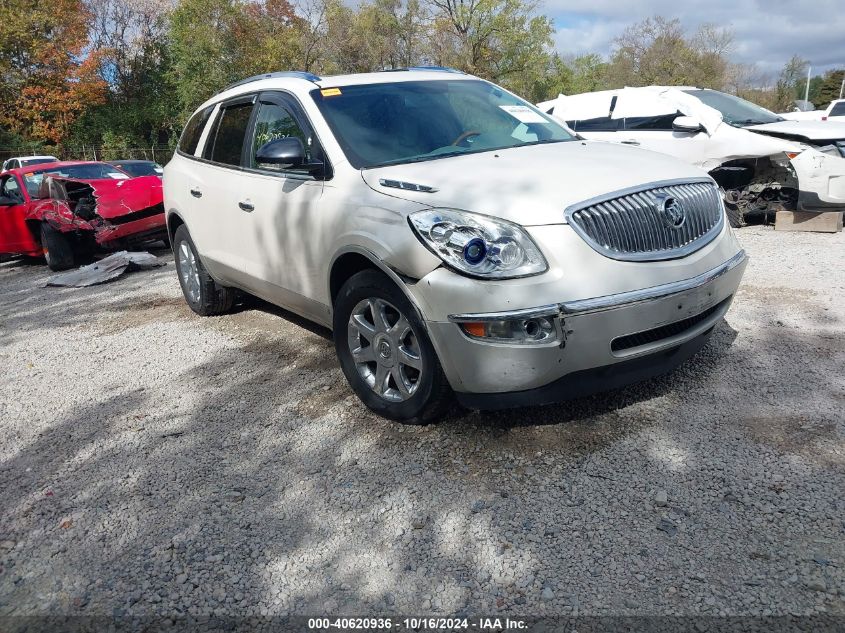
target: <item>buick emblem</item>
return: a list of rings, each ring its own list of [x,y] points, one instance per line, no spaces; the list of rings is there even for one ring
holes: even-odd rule
[[[673,197],[665,194],[657,194],[655,205],[656,210],[661,216],[666,225],[672,228],[680,228],[684,223],[686,218],[686,214],[684,209],[680,202]]]

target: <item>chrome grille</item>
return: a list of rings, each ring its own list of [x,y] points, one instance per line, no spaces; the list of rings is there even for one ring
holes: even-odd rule
[[[571,226],[590,246],[604,255],[615,259],[633,261],[648,261],[677,258],[693,252],[707,244],[721,229],[725,218],[720,191],[711,179],[660,182],[633,189],[617,192],[567,208],[565,214]],[[683,210],[683,219],[678,223],[679,209]]]

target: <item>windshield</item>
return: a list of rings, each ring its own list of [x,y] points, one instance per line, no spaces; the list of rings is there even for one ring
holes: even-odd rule
[[[53,157],[40,157],[38,158],[21,159],[21,166],[29,166],[39,164],[43,164],[57,162],[59,161]]]
[[[46,175],[84,180],[111,179],[128,179],[129,176],[115,167],[104,163],[90,163],[88,164],[71,165],[54,168],[46,168],[36,171],[26,172],[23,177],[27,189],[31,197],[38,198],[41,182]]]
[[[159,164],[152,162],[140,161],[138,162],[116,163],[116,166],[125,172],[134,177],[150,175],[163,175],[163,169]]]
[[[783,118],[760,106],[735,96],[713,90],[696,89],[683,91],[700,100],[705,104],[719,111],[722,115],[724,122],[737,127],[743,127],[749,125],[763,124],[783,121]]]
[[[576,138],[559,124],[530,104],[485,81],[477,80],[435,80],[345,86],[313,90],[311,94],[336,137],[350,163],[356,168],[430,160],[449,156],[542,143],[569,141]]]

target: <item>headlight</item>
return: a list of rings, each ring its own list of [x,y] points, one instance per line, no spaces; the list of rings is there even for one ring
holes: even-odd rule
[[[409,214],[409,223],[424,245],[441,258],[448,267],[467,275],[482,278],[500,279],[521,277],[539,274],[547,270],[548,266],[540,251],[525,231],[516,224],[484,215],[449,209],[430,209]]]

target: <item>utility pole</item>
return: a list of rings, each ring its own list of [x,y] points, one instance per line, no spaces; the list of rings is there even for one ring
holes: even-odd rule
[[[805,91],[805,101],[809,101],[809,93],[811,74],[812,67],[808,65],[808,70],[807,81]]]
[[[843,92],[845,92],[845,76],[843,76],[843,80],[840,87],[839,99],[843,99]]]

